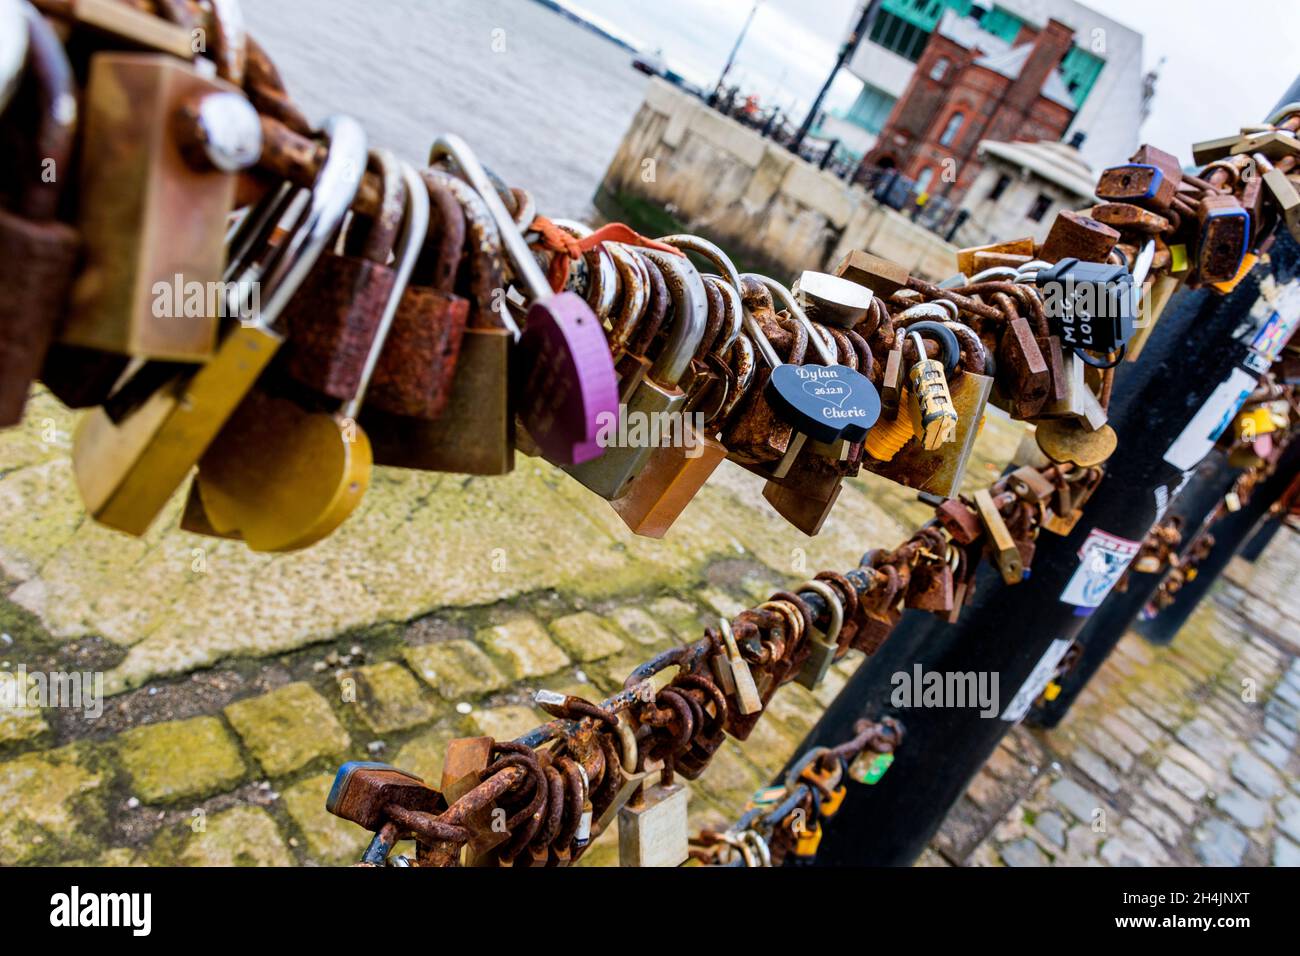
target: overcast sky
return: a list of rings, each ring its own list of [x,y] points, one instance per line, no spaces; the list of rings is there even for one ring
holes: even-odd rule
[[[1300,71],[1300,2],[1285,0],[1088,0],[1089,7],[1144,34],[1144,69],[1151,69],[1163,58],[1153,110],[1142,133],[1143,138],[1190,161],[1190,143],[1236,132],[1239,126],[1261,120]],[[828,72],[855,6],[854,0],[763,0],[735,66],[734,79],[783,105],[806,108]],[[752,0],[565,0],[643,47],[662,50],[670,66],[694,82],[711,88],[752,5]],[[861,85],[846,74],[836,84],[828,105],[841,108],[851,103]]]

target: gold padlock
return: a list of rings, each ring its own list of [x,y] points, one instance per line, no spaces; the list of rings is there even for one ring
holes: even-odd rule
[[[356,509],[368,487],[373,460],[369,438],[356,421],[371,376],[384,347],[407,282],[425,242],[429,218],[429,195],[415,170],[397,161],[388,151],[376,150],[374,155],[386,170],[385,177],[400,175],[405,187],[405,214],[395,252],[395,280],[383,308],[353,397],[337,412],[308,411],[290,399],[271,395],[256,387],[235,412],[200,461],[197,483],[203,504],[212,525],[223,534],[238,533],[253,551],[290,551],[308,547],[329,535]]]
[[[233,205],[238,172],[255,164],[262,150],[259,116],[237,87],[167,54],[102,52],[91,57],[86,90],[83,154],[94,159],[80,164],[78,227],[84,237],[85,265],[72,291],[69,313],[60,337],[64,344],[169,361],[200,362],[213,353],[221,317],[209,301],[221,302],[226,222]]]
[[[953,403],[943,366],[939,361],[927,358],[922,340],[916,332],[912,330],[911,335],[918,350],[918,359],[909,372],[909,381],[917,400],[916,410],[919,418],[915,422],[923,448],[932,451],[954,440],[959,419]]]
[[[478,475],[505,475],[514,469],[516,426],[510,387],[512,354],[520,331],[499,291],[505,287],[503,253],[498,232],[482,199],[464,181],[433,168],[420,175],[452,193],[461,204],[468,234],[468,261],[470,313],[455,368],[450,397],[440,416],[432,422],[365,409],[362,422],[372,440],[375,464],[412,469]]]
[[[365,133],[355,121],[341,115],[325,122],[330,147],[309,203],[286,238],[270,250],[261,266],[253,267],[240,256],[227,272],[239,291],[252,287],[248,276],[258,277],[264,292],[261,310],[253,321],[233,324],[221,341],[216,354],[196,371],[176,373],[171,366],[146,362],[105,407],[92,410],[81,420],[73,444],[73,469],[86,509],[99,522],[134,535],[142,535],[182,483],[281,345],[283,339],[272,324],[338,228],[360,182],[366,156]],[[285,189],[249,215],[232,248],[250,244],[249,236],[266,232],[288,212],[297,197],[294,190]]]

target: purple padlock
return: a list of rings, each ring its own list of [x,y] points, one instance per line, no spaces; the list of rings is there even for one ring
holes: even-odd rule
[[[517,346],[514,358],[515,392],[520,398],[520,421],[545,458],[555,464],[579,464],[599,456],[603,450],[596,440],[603,414],[616,419],[618,412],[618,383],[604,328],[585,301],[573,292],[554,293],[538,263],[480,163],[463,139],[448,133],[436,139],[429,162],[449,156],[484,201],[498,227],[503,245],[517,278],[532,303],[526,317],[526,330],[516,334]],[[514,325],[503,304],[500,311],[507,327]]]

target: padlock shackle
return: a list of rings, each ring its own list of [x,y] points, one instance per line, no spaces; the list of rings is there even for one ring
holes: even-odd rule
[[[732,322],[719,336],[710,349],[711,353],[720,356],[725,355],[738,338],[742,329],[744,308],[740,293],[728,282],[717,276],[705,276],[705,281],[710,283],[727,301]]]
[[[816,330],[814,325],[801,308],[788,288],[773,278],[755,273],[742,274],[741,279],[752,279],[761,283],[775,299],[774,304],[779,302],[779,306],[784,308],[801,324],[808,330],[810,341],[824,365],[836,364],[835,359]]]
[[[383,308],[360,375],[356,392],[343,408],[342,414],[347,418],[355,418],[360,411],[366,392],[387,340],[411,274],[422,251],[427,237],[430,215],[429,195],[420,176],[409,164],[399,161],[387,149],[378,149],[374,154],[385,178],[395,175],[404,186],[405,210],[395,248],[394,281]]]
[[[211,56],[217,66],[218,77],[242,89],[246,78],[249,55],[246,21],[239,0],[209,0],[212,8],[213,38]]]
[[[466,235],[469,251],[469,295],[480,315],[494,316],[516,342],[520,337],[521,332],[504,297],[497,298],[504,284],[500,259],[501,245],[500,233],[481,195],[463,180],[441,169],[431,168],[423,171],[421,175],[429,183],[445,188],[460,205],[465,219]]]
[[[960,346],[956,334],[943,323],[926,320],[911,324],[904,331],[907,336],[915,335],[920,338],[921,333],[929,333],[936,339],[942,350],[945,373],[948,377],[954,376],[960,361]],[[924,349],[918,346],[918,361],[923,361],[926,357]]]
[[[328,150],[308,198],[307,205],[282,243],[274,249],[262,275],[263,299],[258,321],[263,327],[271,328],[337,232],[362,180],[367,162],[367,141],[365,131],[357,121],[343,114],[327,117],[322,129],[328,142]],[[291,206],[296,197],[292,191],[286,195]]]
[[[647,310],[649,299],[649,282],[642,261],[624,245],[615,242],[603,243],[608,252],[618,273],[622,296],[622,306],[617,317],[611,319],[610,347],[615,354],[626,351]]]
[[[503,248],[519,280],[533,302],[538,303],[548,300],[555,294],[514,219],[505,206],[486,171],[468,144],[456,134],[446,133],[438,137],[432,146],[429,161],[431,165],[446,156],[455,162],[470,185],[479,195],[498,228]]]
[[[32,163],[32,169],[42,171],[27,182],[18,204],[18,214],[24,218],[42,222],[56,218],[64,181],[70,176],[72,151],[78,123],[77,85],[73,70],[62,43],[48,22],[28,4],[22,4],[27,24],[26,30],[19,26],[19,32],[28,34],[25,49],[27,65],[37,83],[39,97],[37,127],[32,144],[32,155],[41,161]],[[53,163],[54,179],[47,180],[44,173],[47,163]],[[21,79],[23,64],[19,62],[19,75]]]
[[[18,0],[0,0],[0,115],[4,112],[13,94],[21,82],[29,49],[29,32],[25,10],[26,4]]]
[[[705,333],[708,315],[708,301],[702,278],[689,259],[651,248],[640,250],[663,274],[673,301],[673,318],[667,341],[653,365],[646,373],[647,378],[661,385],[675,386],[685,373]]]
[[[376,148],[369,151],[366,171],[376,174],[381,185],[380,203],[376,213],[365,226],[357,252],[361,258],[382,266],[387,266],[390,255],[394,254],[408,209],[407,188],[401,165],[390,151]],[[347,231],[359,230],[355,212]],[[428,193],[422,183],[419,191]]]
[[[618,296],[620,275],[615,265],[610,247],[613,243],[599,242],[591,252],[595,254],[599,263],[599,275],[594,277],[588,272],[588,284],[583,296],[599,319],[604,320],[609,318]],[[589,237],[594,231],[588,226],[576,220],[564,219],[552,219],[550,223],[580,240]],[[591,300],[593,289],[601,294],[594,304]],[[563,255],[563,252],[556,252],[552,255]]]
[[[740,274],[731,259],[714,243],[703,237],[692,234],[675,234],[655,240],[689,252],[694,252],[707,260],[717,269],[722,281],[718,286],[719,291],[733,300],[733,321],[725,339],[720,343],[716,343],[711,351],[721,354],[730,348],[741,328],[745,309],[742,297],[743,292]]]

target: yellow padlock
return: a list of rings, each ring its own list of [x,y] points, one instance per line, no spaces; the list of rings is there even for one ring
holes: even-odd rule
[[[355,121],[338,115],[326,122],[329,149],[306,209],[298,212],[295,226],[281,243],[263,254],[256,247],[264,227],[280,221],[293,207],[300,194],[294,189],[273,194],[244,220],[247,229],[235,235],[227,275],[244,295],[246,275],[255,275],[262,302],[255,321],[234,323],[221,340],[214,355],[194,371],[177,372],[167,364],[145,362],[105,407],[94,409],[80,423],[73,443],[73,471],[86,509],[98,522],[134,535],[142,535],[181,485],[282,344],[283,338],[274,328],[275,319],[303,280],[342,221],[364,171],[365,133]],[[257,269],[250,268],[255,251],[264,257]]]
[[[1234,429],[1237,439],[1243,441],[1250,441],[1259,436],[1273,432],[1277,429],[1277,422],[1271,410],[1263,406],[1257,406],[1238,415],[1234,423]]]
[[[796,856],[807,858],[815,856],[819,848],[822,837],[822,830],[819,823],[815,820],[810,823],[804,823],[796,832],[797,841],[795,851]]]
[[[309,547],[335,531],[357,508],[368,487],[374,459],[369,438],[357,422],[366,387],[385,342],[410,273],[425,242],[429,216],[429,194],[414,171],[403,164],[401,174],[406,186],[406,212],[396,254],[396,280],[378,324],[355,396],[337,412],[308,411],[292,401],[253,389],[203,456],[196,481],[200,497],[212,526],[221,534],[238,534],[254,552],[286,552]],[[385,151],[375,150],[383,163],[396,165],[398,161]]]

